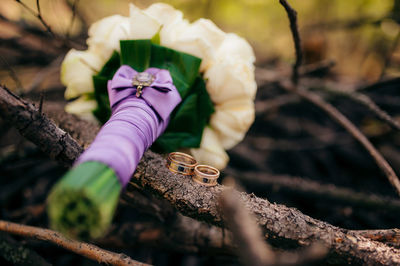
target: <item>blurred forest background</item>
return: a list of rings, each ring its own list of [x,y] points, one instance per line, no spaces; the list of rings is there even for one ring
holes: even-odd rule
[[[278,203],[297,208],[306,214],[340,227],[351,229],[399,228],[400,200],[382,172],[361,145],[344,129],[318,108],[279,88],[274,82],[281,78],[290,78],[291,65],[295,60],[293,44],[286,12],[278,1],[255,0],[176,0],[165,2],[179,9],[192,21],[202,17],[211,19],[226,32],[234,32],[246,38],[253,45],[257,59],[256,76],[259,86],[256,102],[256,120],[244,141],[229,152],[231,160],[222,177],[232,176],[245,191]],[[388,161],[396,173],[400,174],[400,80],[400,0],[292,0],[290,5],[297,10],[304,60],[300,73],[307,87],[331,103],[347,116],[370,140]],[[23,7],[18,1],[0,0],[0,82],[17,94],[21,94],[37,104],[44,94],[43,111],[54,117],[66,103],[63,97],[64,89],[59,80],[60,63],[68,49],[57,44],[38,19],[28,9],[37,12],[36,0],[21,1],[29,8]],[[32,144],[20,137],[17,131],[0,119],[0,218],[48,228],[45,210],[45,200],[47,193],[56,180],[61,177],[65,169],[52,161]],[[138,260],[159,265],[238,265],[237,258],[225,250],[183,250],[167,236],[147,235],[142,238],[109,237],[119,230],[114,228],[110,235],[96,243],[106,248],[125,253]],[[132,2],[143,8],[157,1],[67,0],[40,0],[41,16],[57,36],[66,36],[84,50],[88,25],[101,18],[115,14],[129,15],[128,3]],[[95,265],[95,263],[49,244],[21,238],[12,238],[35,250],[53,265]],[[140,209],[134,212],[122,203],[117,214],[116,222],[130,215],[133,223],[150,225],[161,230],[163,222]],[[391,123],[381,119],[368,105],[349,96],[362,94],[390,115]],[[10,263],[0,256],[0,265]],[[0,242],[10,238],[0,235]]]

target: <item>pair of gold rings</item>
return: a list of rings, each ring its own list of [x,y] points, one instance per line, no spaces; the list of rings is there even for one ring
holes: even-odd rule
[[[192,176],[193,180],[198,183],[205,186],[213,186],[217,185],[217,180],[220,174],[219,170],[211,166],[205,165],[198,165],[198,164],[194,157],[184,153],[180,152],[173,152],[168,155],[167,162],[167,167],[171,172],[189,176]]]

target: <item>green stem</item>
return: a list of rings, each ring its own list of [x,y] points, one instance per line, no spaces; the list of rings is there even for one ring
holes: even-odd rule
[[[72,169],[55,185],[50,194],[48,200],[48,211],[51,227],[69,236],[83,239],[100,237],[104,234],[110,225],[116,208],[122,187],[113,169],[99,162],[85,162]]]

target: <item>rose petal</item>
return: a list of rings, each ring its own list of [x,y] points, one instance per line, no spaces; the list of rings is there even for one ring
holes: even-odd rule
[[[254,104],[252,100],[248,99],[239,99],[226,102],[222,104],[215,106],[215,113],[211,116],[210,123],[222,145],[226,149],[230,149],[243,139],[246,133],[253,122],[255,117],[254,110]]]
[[[239,98],[247,98],[254,99],[257,87],[254,75],[254,67],[252,64],[237,60],[231,57],[228,57],[215,63],[206,71],[204,76],[207,81],[207,90],[213,102],[217,104],[221,104],[229,100]]]
[[[78,51],[72,48],[67,54],[62,64],[61,69],[61,81],[67,88],[65,92],[65,98],[70,99],[81,95],[85,93],[93,92],[94,90],[93,82],[92,77],[96,72],[96,71],[100,70],[104,63],[98,56],[87,51]]]
[[[69,103],[65,106],[65,111],[69,113],[75,114],[84,119],[93,122],[98,123],[97,118],[93,115],[92,111],[97,108],[97,102],[94,100],[90,100],[85,96],[81,96],[81,97]]]
[[[203,132],[200,148],[196,149],[190,149],[191,154],[195,157],[199,164],[205,164],[210,165],[219,169],[225,168],[229,160],[229,158],[218,139],[218,138],[214,131],[210,127],[206,127]]]
[[[91,25],[89,29],[89,37],[87,41],[89,48],[92,52],[105,60],[108,60],[114,50],[120,51],[120,40],[126,39],[130,39],[130,19],[127,17],[118,15],[114,15],[102,19],[98,21]]]
[[[151,39],[160,29],[161,25],[156,19],[149,15],[144,12],[133,4],[130,4],[130,35],[131,39]]]

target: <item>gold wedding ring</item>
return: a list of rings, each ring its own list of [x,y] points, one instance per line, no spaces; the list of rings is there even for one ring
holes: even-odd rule
[[[187,154],[179,152],[173,152],[168,155],[167,162],[167,166],[170,171],[176,173],[184,175],[193,175],[195,167],[197,164],[197,162],[194,157],[191,156]]]
[[[219,170],[211,166],[205,165],[197,165],[194,170],[193,180],[198,183],[205,186],[213,186],[217,185],[217,178],[218,180],[220,174]]]

